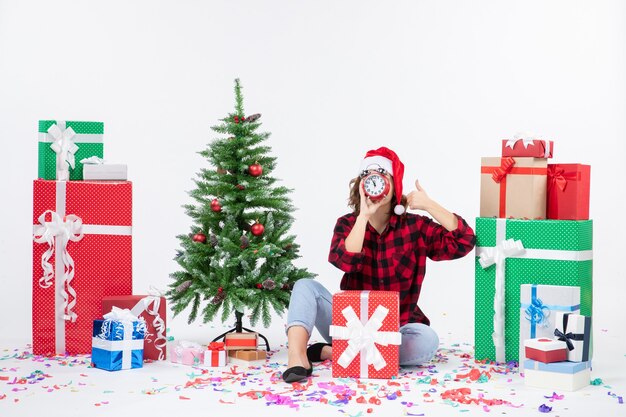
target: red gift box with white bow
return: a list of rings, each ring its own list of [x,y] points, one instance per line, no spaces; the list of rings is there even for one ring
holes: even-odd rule
[[[537,139],[533,137],[517,136],[512,139],[508,139],[502,140],[502,157],[524,157],[547,158],[552,158],[553,154],[553,141],[547,140]]]
[[[333,295],[332,310],[332,324],[329,332],[333,339],[332,357],[333,361],[332,372],[332,377],[345,377],[387,379],[397,376],[399,368],[399,346],[401,342],[401,335],[399,331],[399,297],[397,292],[389,291],[343,291]]]
[[[33,251],[32,316],[33,350],[34,354],[83,354],[91,352],[93,321],[102,317],[101,301],[103,297],[111,295],[131,295],[132,289],[132,184],[126,181],[118,182],[34,180],[33,220]]]

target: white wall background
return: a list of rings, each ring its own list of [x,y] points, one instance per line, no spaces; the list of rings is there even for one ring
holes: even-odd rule
[[[0,341],[30,341],[32,180],[37,176],[36,128],[38,119],[97,120],[105,121],[105,157],[127,163],[134,186],[134,293],[145,293],[151,284],[164,288],[176,266],[172,259],[178,245],[174,235],[187,232],[191,223],[182,210],[195,173],[207,164],[197,153],[212,139],[209,127],[233,108],[233,78],[241,77],[248,113],[261,112],[264,129],[273,133],[269,143],[279,163],[274,175],[295,190],[291,198],[299,209],[293,229],[302,247],[300,264],[311,268],[330,289],[337,290],[341,273],[325,261],[334,222],[346,209],[347,185],[365,151],[384,144],[396,150],[407,166],[404,189],[410,189],[415,177],[437,201],[474,223],[479,207],[479,157],[500,155],[500,140],[524,129],[555,140],[555,161],[592,164],[591,215],[594,221],[595,329],[623,329],[625,284],[623,253],[625,199],[624,174],[626,123],[626,3],[618,0],[572,1],[320,1],[109,1],[105,2],[0,0],[0,139],[3,146],[0,191]],[[441,334],[452,332],[461,340],[473,341],[473,255],[459,261],[429,265],[421,304]],[[215,335],[179,320],[171,321],[172,332],[203,340]],[[283,319],[274,320],[275,335],[274,344],[285,342],[278,334]],[[329,188],[318,195],[320,180]]]

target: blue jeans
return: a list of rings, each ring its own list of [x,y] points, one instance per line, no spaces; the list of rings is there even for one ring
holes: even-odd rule
[[[332,339],[329,334],[329,330],[332,320],[332,296],[328,290],[317,281],[310,279],[300,279],[295,284],[292,291],[288,312],[287,325],[287,330],[292,326],[303,326],[311,336],[314,326],[318,330],[327,343],[331,343]],[[400,365],[404,366],[419,365],[429,361],[434,356],[439,344],[438,334],[429,326],[419,323],[409,323],[400,327],[401,338],[400,353]]]

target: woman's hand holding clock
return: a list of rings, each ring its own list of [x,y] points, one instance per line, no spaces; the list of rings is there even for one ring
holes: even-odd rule
[[[368,219],[377,212],[378,209],[383,206],[390,201],[391,197],[390,193],[384,196],[384,198],[374,201],[372,200],[366,195],[363,187],[359,187],[360,199],[360,214],[364,216]]]

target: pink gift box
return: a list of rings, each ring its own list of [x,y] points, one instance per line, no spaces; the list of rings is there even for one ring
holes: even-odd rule
[[[193,366],[198,366],[204,364],[204,356],[206,348],[195,342],[183,341],[178,341],[173,343],[170,347],[168,355],[172,363],[178,363]]]

